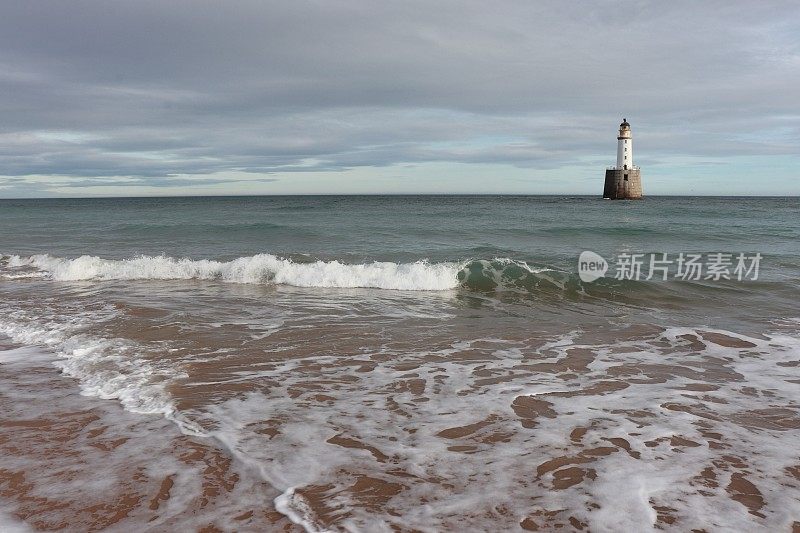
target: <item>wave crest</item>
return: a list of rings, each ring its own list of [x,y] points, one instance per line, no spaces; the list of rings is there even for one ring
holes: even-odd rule
[[[14,271],[1,274],[4,279],[47,278],[58,281],[165,280],[210,280],[249,284],[278,284],[302,287],[337,288],[371,288],[414,291],[445,291],[462,287],[479,291],[504,290],[530,292],[549,290],[563,291],[575,284],[574,275],[549,268],[534,268],[524,261],[501,258],[432,263],[424,260],[408,263],[380,262],[349,264],[333,261],[298,262],[270,254],[261,254],[223,261],[141,255],[133,258],[117,260],[85,255],[75,258],[61,258],[44,254],[27,257],[13,256],[0,256],[0,263]]]
[[[505,258],[495,258],[490,260],[483,259],[473,260],[465,263],[458,273],[458,279],[465,286],[478,291],[509,290],[525,292],[532,292],[538,289],[549,288],[566,289],[568,284],[574,277],[568,273],[550,268],[534,268],[524,261]]]
[[[431,263],[424,261],[409,263],[377,262],[358,264],[347,264],[336,261],[301,263],[269,254],[260,254],[227,261],[179,259],[166,256],[140,256],[130,259],[116,260],[87,255],[72,259],[54,257],[49,255],[36,255],[28,257],[10,256],[6,262],[10,268],[31,267],[47,273],[51,279],[59,281],[112,280],[162,280],[185,279],[214,280],[250,284],[271,283],[305,287],[342,288],[374,288],[400,290],[436,291],[455,289],[459,284],[458,273],[462,266],[457,263]]]

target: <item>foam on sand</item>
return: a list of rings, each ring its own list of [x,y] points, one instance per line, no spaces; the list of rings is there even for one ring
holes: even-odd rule
[[[124,339],[108,339],[86,334],[85,329],[108,317],[110,311],[100,312],[85,311],[80,315],[68,317],[50,316],[44,319],[22,310],[11,310],[0,317],[0,333],[17,343],[30,346],[43,346],[53,350],[58,357],[53,363],[67,375],[78,379],[83,394],[106,399],[118,399],[126,410],[136,413],[170,415],[175,409],[164,387],[168,380],[180,374],[175,368],[157,367],[153,363],[141,357],[140,347]],[[5,357],[10,357],[18,351],[6,352]]]
[[[470,319],[446,322],[430,320],[437,310],[458,313],[453,306],[436,307],[430,294],[420,294],[426,316],[410,313],[410,295],[371,291],[376,300],[394,300],[398,313],[377,312],[362,298],[316,298],[321,291],[289,291],[285,309],[275,300],[223,300],[232,309],[227,316],[216,294],[205,309],[184,301],[153,319],[142,333],[133,318],[136,288],[146,303],[157,297],[147,284],[114,284],[103,292],[91,283],[68,285],[45,281],[17,281],[37,288],[55,287],[53,295],[38,294],[32,307],[24,293],[16,304],[0,300],[0,331],[19,343],[46,346],[58,355],[57,365],[79,380],[83,394],[119,400],[127,411],[165,415],[186,433],[214,438],[249,473],[270,485],[269,495],[279,511],[310,531],[459,530],[567,529],[618,530],[788,530],[800,512],[800,469],[796,449],[800,420],[797,396],[800,343],[793,331],[752,336],[700,327],[665,327],[640,323],[607,330],[540,333],[490,324],[481,331]],[[86,279],[162,279],[140,277],[154,258],[123,261],[99,260],[99,267],[84,268],[79,259],[4,258],[11,269],[38,268],[52,278],[93,275]],[[255,256],[225,263],[164,259],[163,271],[260,282],[259,268],[236,270],[232,264],[257,262]],[[266,324],[275,342],[252,342]],[[25,360],[25,351],[9,351],[5,356],[10,362]],[[105,327],[113,316],[129,327]],[[178,357],[170,349],[194,340]],[[183,293],[197,296],[196,283]],[[164,327],[163,336],[155,337],[152,330]]]
[[[0,531],[7,533],[30,533],[34,531],[33,529],[29,527],[26,523],[16,520],[7,513],[0,510]]]
[[[800,341],[790,337],[753,338],[722,331],[672,327],[651,338],[606,345],[581,343],[575,333],[534,348],[498,339],[477,339],[454,344],[451,348],[425,353],[383,353],[377,360],[386,361],[369,372],[353,373],[354,364],[370,365],[370,358],[315,357],[283,363],[251,377],[270,377],[270,392],[257,392],[183,413],[199,422],[237,456],[253,462],[271,484],[285,492],[274,501],[280,511],[310,530],[470,529],[479,530],[506,529],[518,524],[581,526],[601,531],[705,528],[724,530],[787,526],[800,509],[797,481],[790,472],[798,467],[792,443],[798,428],[793,365],[800,356]],[[468,360],[459,360],[459,353],[472,353]],[[265,448],[264,429],[272,436]]]
[[[3,415],[0,425],[0,475],[3,481],[0,509],[0,532],[9,533],[50,530],[89,531],[196,531],[207,529],[226,531],[260,531],[283,530],[290,522],[274,512],[264,512],[279,492],[265,486],[257,471],[242,468],[211,440],[187,437],[170,421],[158,416],[142,416],[126,412],[116,403],[80,396],[71,379],[58,379],[58,371],[51,366],[56,354],[38,347],[4,348],[0,347],[0,405]]]

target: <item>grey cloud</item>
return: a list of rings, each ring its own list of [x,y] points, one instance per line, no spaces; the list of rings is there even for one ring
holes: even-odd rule
[[[36,2],[7,0],[0,7],[0,174],[11,176],[135,177],[152,184],[176,174],[202,175],[230,171],[261,173],[319,170],[425,162],[505,163],[528,168],[555,168],[601,157],[613,158],[614,128],[622,115],[628,116],[651,159],[673,156],[794,155],[800,140],[800,117],[795,111],[796,88],[800,86],[800,7],[794,2],[587,2],[467,1],[378,3],[354,0],[333,3],[253,1]]]
[[[189,177],[184,176],[150,177],[132,177],[94,178],[80,178],[65,176],[55,176],[46,183],[35,181],[27,177],[0,177],[0,188],[13,187],[39,191],[52,187],[86,188],[91,187],[135,187],[139,186],[156,187],[183,187],[200,185],[207,186],[229,183],[234,180],[227,178]],[[278,181],[274,178],[257,177],[246,180],[251,183],[264,183]]]

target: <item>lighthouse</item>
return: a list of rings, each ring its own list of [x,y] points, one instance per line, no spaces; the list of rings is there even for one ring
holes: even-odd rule
[[[631,128],[625,117],[619,128],[619,133],[617,137],[617,157],[616,166],[606,168],[603,197],[609,199],[638,199],[642,197],[640,169],[633,164],[633,152]]]

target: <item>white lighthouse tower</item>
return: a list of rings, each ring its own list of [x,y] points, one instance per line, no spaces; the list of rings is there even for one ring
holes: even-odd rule
[[[619,128],[616,166],[607,168],[606,171],[603,197],[610,199],[637,199],[642,197],[642,191],[640,169],[633,164],[633,153],[631,127],[625,117]]]
[[[632,138],[630,125],[624,117],[619,130],[617,152],[617,163],[616,165],[618,169],[633,169],[632,144]]]

